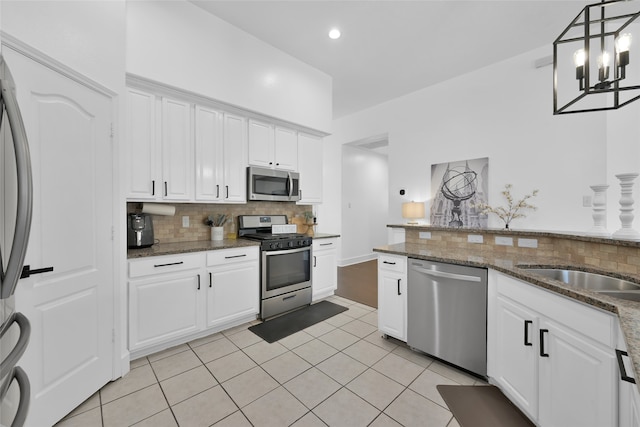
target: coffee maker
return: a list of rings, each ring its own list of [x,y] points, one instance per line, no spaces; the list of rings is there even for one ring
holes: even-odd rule
[[[128,248],[144,248],[152,246],[154,243],[154,236],[153,225],[151,215],[144,213],[132,213],[128,215],[128,219],[127,238]]]

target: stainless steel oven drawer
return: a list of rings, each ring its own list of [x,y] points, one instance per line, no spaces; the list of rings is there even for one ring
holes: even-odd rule
[[[307,287],[302,289],[280,295],[262,300],[261,305],[261,318],[266,319],[273,316],[287,312],[294,309],[303,307],[311,303],[312,299],[312,287]]]

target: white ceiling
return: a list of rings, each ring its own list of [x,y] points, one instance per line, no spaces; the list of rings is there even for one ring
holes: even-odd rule
[[[333,117],[339,118],[544,45],[548,45],[551,56],[553,41],[585,5],[597,1],[569,0],[484,0],[342,1],[291,0],[287,1],[242,1],[189,0],[196,5],[279,49],[328,74],[333,78]],[[341,28],[342,38],[330,41],[326,33],[334,26]]]

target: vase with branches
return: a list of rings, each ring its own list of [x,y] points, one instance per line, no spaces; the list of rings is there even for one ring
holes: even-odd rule
[[[539,190],[535,189],[529,194],[524,195],[521,199],[517,200],[514,199],[511,193],[512,185],[510,184],[506,184],[504,189],[501,193],[505,198],[507,202],[507,206],[492,206],[484,202],[476,204],[475,207],[479,212],[485,214],[492,213],[498,216],[505,224],[505,228],[508,229],[510,224],[513,219],[527,217],[523,210],[537,210],[537,207],[529,202],[530,198],[537,196]]]

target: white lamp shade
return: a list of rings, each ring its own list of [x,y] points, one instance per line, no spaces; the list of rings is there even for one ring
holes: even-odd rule
[[[402,204],[402,214],[403,218],[410,219],[417,219],[425,217],[425,204],[421,202],[408,202]]]

